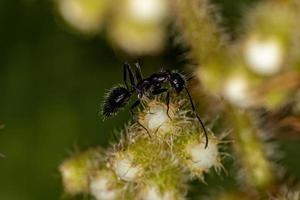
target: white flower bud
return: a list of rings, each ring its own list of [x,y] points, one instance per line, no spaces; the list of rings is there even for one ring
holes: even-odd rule
[[[120,179],[127,181],[135,181],[142,173],[142,168],[138,165],[134,164],[131,158],[123,156],[116,156],[115,161],[114,159],[113,167],[116,174]]]
[[[194,143],[187,145],[186,150],[190,158],[188,161],[188,165],[191,169],[192,171],[203,172],[208,172],[210,168],[220,165],[220,161],[217,143],[211,139],[210,138],[207,148],[205,148],[205,143]]]
[[[85,192],[86,188],[88,184],[87,179],[87,177],[84,171],[76,166],[69,162],[64,162],[60,167],[59,169],[61,174],[64,186],[65,189],[67,193],[72,194],[72,195],[80,193]]]
[[[73,195],[75,195],[81,193],[87,193],[89,189],[89,177],[92,171],[94,171],[99,165],[100,161],[100,157],[101,155],[98,149],[92,149],[74,156],[67,159],[59,166],[59,170],[61,174],[64,187],[66,193]]]
[[[178,199],[180,198],[176,198],[174,192],[170,191],[160,191],[158,187],[154,186],[147,186],[141,191],[140,196],[138,199],[143,200],[173,200]]]
[[[147,127],[152,131],[155,131],[159,129],[159,131],[167,132],[170,131],[170,119],[167,114],[167,110],[164,106],[160,105],[155,105],[150,107],[149,114],[148,112],[145,118],[146,118]],[[171,112],[172,111],[169,111],[169,115]]]
[[[106,172],[108,174],[99,174],[94,178],[91,180],[90,187],[90,193],[98,200],[113,200],[118,199],[118,197],[120,194],[120,189],[113,185],[115,184],[113,174],[110,174]]]

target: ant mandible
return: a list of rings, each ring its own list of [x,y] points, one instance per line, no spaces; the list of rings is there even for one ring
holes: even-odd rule
[[[140,67],[138,63],[135,64],[135,77],[129,64],[125,63],[123,67],[123,76],[124,82],[126,87],[122,86],[117,86],[111,89],[106,98],[103,105],[102,112],[103,117],[109,117],[119,112],[121,108],[125,107],[129,101],[131,96],[135,93],[137,94],[137,99],[130,108],[130,112],[136,122],[150,135],[148,131],[139,121],[134,118],[134,108],[141,104],[141,101],[144,96],[148,97],[152,95],[158,95],[166,92],[167,115],[169,116],[170,92],[170,88],[166,88],[163,86],[166,82],[170,84],[171,88],[175,89],[176,93],[178,94],[185,90],[189,98],[193,113],[195,114],[205,134],[206,143],[204,144],[206,149],[208,145],[208,137],[206,129],[199,115],[196,110],[191,96],[189,91],[186,86],[187,81],[184,76],[177,72],[173,71],[166,70],[162,70],[158,73],[154,73],[147,78],[143,78]],[[129,74],[130,85],[127,83]]]

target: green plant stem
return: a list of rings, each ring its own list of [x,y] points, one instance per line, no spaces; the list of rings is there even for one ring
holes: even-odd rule
[[[221,32],[216,23],[217,20],[213,18],[213,7],[208,0],[175,0],[174,3],[175,7],[174,11],[177,23],[179,29],[182,33],[184,38],[187,43],[191,48],[191,52],[193,57],[197,62],[201,63],[213,57],[214,57],[215,53],[219,51],[222,45],[223,39],[221,35]]]

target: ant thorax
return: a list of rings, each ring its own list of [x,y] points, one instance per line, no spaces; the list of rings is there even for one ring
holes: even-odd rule
[[[138,83],[137,84],[134,89],[139,99],[140,99],[144,96],[149,96],[149,89],[150,89],[152,85],[150,81],[148,79],[144,79]]]

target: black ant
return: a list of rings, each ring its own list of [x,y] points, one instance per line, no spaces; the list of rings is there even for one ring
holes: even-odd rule
[[[123,67],[123,76],[124,82],[126,87],[122,86],[117,86],[111,89],[106,98],[103,105],[102,113],[104,117],[109,117],[115,114],[128,103],[131,96],[135,93],[137,94],[137,99],[130,108],[130,112],[134,118],[134,108],[141,104],[141,101],[144,96],[148,97],[152,95],[158,95],[166,92],[167,115],[169,116],[170,92],[170,88],[174,88],[177,94],[185,90],[189,98],[193,113],[195,114],[200,124],[204,131],[206,140],[205,147],[206,149],[208,145],[208,137],[207,132],[202,121],[197,113],[189,91],[186,86],[187,81],[184,76],[177,72],[168,70],[162,70],[159,72],[153,74],[147,78],[143,78],[140,67],[138,63],[135,64],[135,76],[134,76],[130,66],[128,63],[125,63]],[[135,120],[141,127],[145,129],[150,136],[148,130],[137,120]],[[163,87],[168,82],[170,86],[169,88]],[[129,74],[130,86],[127,82],[128,76]]]

